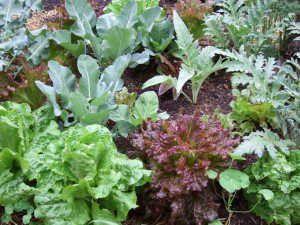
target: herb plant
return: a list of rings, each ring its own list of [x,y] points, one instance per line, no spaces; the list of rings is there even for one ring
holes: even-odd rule
[[[181,59],[183,63],[178,78],[170,76],[163,75],[157,76],[147,81],[142,87],[145,88],[161,83],[166,83],[171,85],[176,91],[174,98],[175,100],[182,93],[188,98],[190,102],[197,103],[198,96],[202,85],[206,78],[210,75],[219,70],[226,68],[225,64],[221,58],[214,64],[213,57],[219,53],[219,49],[211,46],[206,47],[199,51],[198,48],[198,42],[194,40],[188,29],[184,23],[175,10],[173,13],[174,17],[174,25],[177,37],[176,42],[178,46],[178,50],[175,55],[177,57]],[[183,92],[182,87],[189,81],[191,81],[192,93],[192,100]]]
[[[19,105],[14,103],[6,102],[0,105],[0,144],[0,204],[6,207],[2,220],[8,223],[13,212],[25,210],[27,214],[23,217],[24,224],[29,224],[32,215],[46,224],[87,224],[93,220],[103,224],[118,224],[125,219],[129,210],[136,207],[136,200],[135,187],[140,186],[149,180],[150,171],[143,169],[143,163],[139,160],[132,160],[117,151],[108,128],[98,125],[93,125],[84,127],[76,126],[62,132],[58,129],[58,125],[53,120],[54,116],[52,107],[43,107],[32,113],[29,106],[25,104]]]
[[[193,115],[181,115],[177,120],[169,121],[147,122],[137,131],[130,135],[131,142],[136,149],[135,155],[139,155],[154,172],[150,186],[150,197],[149,202],[158,201],[154,208],[157,210],[157,206],[162,211],[167,207],[170,211],[170,221],[186,224],[194,223],[199,224],[206,222],[213,221],[217,215],[218,206],[215,195],[208,177],[206,175],[207,170],[223,171],[228,165],[228,153],[232,151],[238,145],[238,139],[234,139],[230,137],[230,133],[222,127],[219,121],[200,116],[199,110]]]

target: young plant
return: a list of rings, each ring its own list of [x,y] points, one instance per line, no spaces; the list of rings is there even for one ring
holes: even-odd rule
[[[215,180],[217,179],[220,185],[223,188],[220,196],[216,190],[215,183],[213,183],[216,194],[222,199],[225,204],[226,209],[229,215],[225,223],[225,225],[230,225],[231,223],[231,219],[234,213],[246,213],[242,211],[236,211],[232,209],[232,205],[238,191],[242,189],[248,188],[250,184],[249,177],[248,175],[243,172],[231,168],[234,160],[241,161],[245,160],[246,159],[233,153],[229,153],[229,154],[232,159],[231,163],[228,169],[224,171],[219,174],[216,171],[210,170],[207,171],[206,174],[210,179]],[[215,223],[218,224],[222,224],[220,221],[216,220]],[[247,212],[251,212],[254,208],[250,210]]]
[[[22,1],[8,0],[10,1],[2,0],[0,2],[0,17],[1,15],[0,28],[1,32],[0,37],[0,71],[7,71],[14,62],[17,56],[23,56],[29,61],[33,62],[33,64],[38,65],[42,59],[46,58],[48,53],[47,49],[49,45],[49,39],[50,33],[44,27],[38,30],[32,31],[27,31],[25,25],[26,25],[26,21],[30,16],[32,11],[42,11],[42,0],[34,1],[30,0]],[[17,72],[18,70],[14,71]]]
[[[158,114],[158,96],[153,92],[149,92],[143,93],[135,103],[133,110],[133,115],[131,115],[128,105],[120,105],[116,104],[116,94],[123,88],[123,83],[121,76],[131,61],[131,55],[120,56],[113,64],[101,72],[96,60],[89,56],[85,55],[81,55],[77,63],[78,69],[81,74],[81,78],[78,82],[70,69],[61,65],[55,61],[48,62],[49,70],[49,75],[53,83],[53,87],[46,85],[40,81],[36,81],[37,86],[46,96],[54,108],[55,115],[60,116],[66,127],[78,122],[82,125],[87,125],[98,124],[105,125],[109,119],[117,123],[115,129],[116,132],[126,136],[128,132],[133,130],[141,123],[149,118],[155,119],[160,118],[167,118],[167,114]]]
[[[169,44],[173,38],[173,34],[172,25],[169,20],[162,13],[162,8],[158,7],[151,7],[141,14],[138,14],[138,7],[139,1],[133,0],[122,3],[122,10],[117,14],[111,13],[105,14],[96,19],[96,15],[91,6],[86,0],[66,0],[66,8],[71,19],[75,21],[70,30],[74,35],[81,38],[91,46],[95,56],[101,64],[108,61],[112,61],[121,56],[128,54],[133,54],[132,57],[136,62],[130,66],[134,67],[139,64],[143,64],[149,60],[150,55],[162,52]],[[133,53],[142,50],[142,45],[154,52],[144,51],[141,53]],[[69,38],[67,43],[71,44]],[[96,28],[97,33],[93,32]],[[62,31],[66,33],[68,31]]]
[[[102,224],[111,224],[116,225],[125,220],[130,209],[137,207],[136,200],[135,188],[144,184],[149,181],[151,171],[143,169],[143,163],[136,159],[129,159],[126,155],[119,153],[113,142],[110,131],[101,125],[81,126],[76,126],[69,128],[62,132],[58,128],[58,124],[52,120],[55,118],[52,107],[43,107],[32,113],[29,106],[25,104],[19,105],[14,103],[6,102],[0,105],[0,188],[0,205],[5,206],[5,212],[2,218],[3,222],[7,223],[11,222],[11,214],[15,211],[28,213],[23,216],[23,224],[29,224],[32,216],[46,224],[74,224],[83,225],[97,221]]]
[[[272,0],[268,1],[264,0],[260,0],[252,1],[251,4],[246,4],[246,0],[225,0],[217,6],[221,8],[217,13],[210,15],[205,18],[206,28],[206,34],[212,39],[216,46],[225,49],[229,47],[233,47],[237,50],[243,45],[244,45],[248,53],[260,54],[263,53],[269,56],[274,56],[278,57],[284,48],[287,39],[289,34],[288,29],[290,22],[294,21],[294,16],[288,15],[288,12],[295,15],[299,9],[299,4],[297,5],[296,1],[281,1],[278,5],[278,2]]]
[[[218,206],[214,192],[210,182],[206,174],[207,170],[223,171],[228,165],[228,153],[232,151],[238,144],[239,140],[231,138],[229,132],[223,128],[218,120],[209,119],[205,116],[201,116],[199,111],[196,111],[194,115],[181,115],[177,120],[153,122],[149,121],[142,125],[138,131],[130,134],[130,139],[132,144],[137,150],[132,153],[141,157],[154,172],[150,186],[148,199],[150,211],[157,210],[163,211],[165,209],[170,210],[170,221],[180,224],[199,224],[212,221],[216,218],[217,214]],[[154,206],[152,209],[151,202]]]
[[[276,118],[271,125],[276,129],[279,127],[284,135],[297,142],[300,142],[298,137],[300,132],[299,127],[300,119],[299,121],[298,113],[300,109],[299,80],[299,71],[300,69],[298,59],[293,59],[286,62],[281,66],[278,66],[276,62],[273,58],[266,59],[263,55],[256,56],[252,55],[248,56],[242,47],[239,53],[235,51],[231,52],[228,51],[221,53],[233,60],[232,62],[228,63],[228,72],[237,72],[232,79],[233,88],[236,88],[240,85],[244,85],[246,90],[242,91],[242,94],[247,98],[251,104],[271,104],[274,112],[276,113]]]
[[[178,50],[175,55],[177,57],[181,59],[183,63],[178,78],[173,77],[164,75],[157,76],[147,81],[143,86],[143,89],[157,84],[164,83],[168,84],[175,89],[174,99],[176,100],[181,93],[185,95],[190,102],[195,103],[197,102],[198,97],[201,86],[208,76],[219,70],[226,68],[225,63],[223,63],[221,58],[214,64],[213,57],[219,53],[219,49],[211,46],[206,47],[199,51],[198,48],[198,42],[194,40],[188,29],[184,23],[175,10],[174,11],[174,25],[177,38],[176,42],[178,46]],[[183,86],[189,81],[191,81],[192,93],[192,99],[187,96],[183,91]]]

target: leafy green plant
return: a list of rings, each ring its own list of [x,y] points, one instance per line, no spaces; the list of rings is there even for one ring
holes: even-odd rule
[[[55,122],[50,120],[55,118],[52,107],[43,107],[32,113],[29,106],[25,104],[19,105],[14,103],[6,102],[0,105],[0,178],[0,205],[5,206],[5,213],[1,219],[7,223],[11,220],[10,215],[15,211],[25,210],[27,214],[23,217],[24,224],[29,224],[32,214],[46,224],[86,224],[92,221],[104,224],[118,224],[125,219],[129,210],[136,207],[136,199],[135,188],[144,184],[149,181],[150,171],[143,169],[143,163],[139,160],[133,160],[118,152],[112,140],[111,134],[107,128],[99,125],[93,125],[84,127],[76,126],[61,132]]]
[[[280,152],[277,153],[277,160],[273,160],[269,155],[265,155],[254,164],[247,168],[245,172],[250,176],[250,186],[245,191],[245,196],[251,207],[256,205],[253,211],[262,218],[269,224],[273,222],[280,224],[298,224],[300,221],[299,211],[300,199],[300,185],[299,181],[300,159],[300,150],[292,150],[289,155]]]
[[[239,140],[231,138],[229,131],[223,128],[218,120],[213,119],[209,119],[205,116],[201,116],[199,111],[195,111],[194,115],[180,115],[178,119],[171,121],[165,121],[161,120],[155,123],[150,121],[140,127],[138,131],[130,134],[130,138],[132,145],[137,149],[133,154],[141,157],[154,172],[150,186],[149,193],[145,202],[147,202],[150,212],[163,212],[166,208],[166,213],[170,213],[169,216],[171,223],[186,224],[199,224],[213,221],[217,215],[218,206],[213,188],[206,174],[207,170],[213,170],[217,172],[221,172],[229,165],[228,155],[238,144]]]
[[[299,101],[299,73],[298,75],[299,67],[299,63],[297,59],[293,59],[288,61],[281,66],[278,66],[273,58],[266,59],[263,55],[255,56],[254,55],[248,56],[242,47],[239,53],[235,51],[231,52],[228,51],[221,53],[234,60],[228,64],[227,72],[239,72],[241,73],[236,73],[232,79],[233,88],[236,88],[240,85],[244,85],[246,90],[242,94],[246,96],[251,104],[271,104],[277,118],[273,120],[272,126],[276,129],[280,127],[283,134],[298,143],[299,123],[300,122],[298,114],[300,108]]]
[[[111,13],[105,14],[96,19],[96,15],[91,6],[86,0],[83,2],[80,0],[66,0],[66,8],[70,17],[76,22],[71,26],[70,30],[74,35],[84,40],[92,47],[94,54],[100,63],[104,63],[108,61],[112,61],[121,56],[128,54],[132,54],[132,58],[136,62],[130,66],[132,67],[147,62],[150,56],[163,51],[169,45],[173,38],[173,28],[169,19],[162,15],[162,8],[158,7],[151,7],[141,14],[138,14],[138,5],[140,1],[131,0],[122,5],[122,9],[118,15]],[[70,38],[63,37],[64,42],[59,41],[65,45],[72,46],[72,48],[81,46],[81,42],[75,45],[70,42]],[[133,54],[134,52],[141,52],[143,44],[146,49],[150,48],[151,52],[147,51]],[[68,31],[60,31],[65,36],[69,35]],[[93,32],[96,28],[97,33]]]
[[[184,23],[175,10],[174,11],[174,25],[177,37],[176,42],[178,46],[178,50],[175,55],[182,60],[183,64],[179,74],[179,77],[177,78],[170,76],[163,75],[157,76],[147,81],[143,86],[143,88],[147,88],[147,87],[162,83],[166,83],[172,86],[175,90],[176,94],[173,96],[176,100],[181,93],[185,95],[191,103],[196,103],[199,93],[201,87],[206,78],[210,75],[219,70],[226,68],[225,63],[223,63],[221,58],[214,64],[213,57],[219,53],[219,49],[211,46],[206,47],[199,51],[198,48],[198,42],[194,40],[188,29]],[[189,81],[191,81],[192,93],[192,100],[183,92],[182,87]]]
[[[81,55],[77,62],[78,69],[82,76],[78,82],[70,69],[61,65],[55,61],[48,62],[49,70],[49,75],[53,83],[53,87],[46,85],[38,80],[36,83],[39,88],[45,95],[54,108],[54,112],[56,116],[60,116],[64,122],[64,126],[69,126],[75,123],[79,123],[83,125],[101,124],[105,125],[109,119],[117,122],[115,129],[117,129],[116,132],[125,135],[141,123],[149,118],[155,119],[164,117],[166,118],[165,114],[158,114],[158,98],[154,92],[147,92],[142,94],[136,102],[132,111],[134,116],[131,115],[129,106],[116,104],[116,93],[122,89],[123,83],[121,76],[131,61],[131,55],[120,56],[113,64],[101,72],[96,60],[87,55]]]
[[[174,6],[175,9],[183,20],[189,29],[192,34],[193,34],[194,38],[199,39],[204,36],[204,30],[205,26],[204,19],[204,15],[212,12],[213,10],[214,2],[210,0],[204,2],[196,0],[178,0]]]
[[[225,0],[217,6],[222,7],[217,13],[210,15],[205,18],[206,27],[206,32],[217,46],[223,49],[230,47],[237,49],[244,45],[248,53],[258,54],[263,53],[269,56],[277,56],[284,50],[285,44],[289,34],[288,29],[288,24],[294,20],[294,16],[299,8],[296,3],[296,1],[281,1],[279,5],[277,1],[271,0],[260,0],[252,1],[251,4],[246,4],[246,0]],[[287,15],[286,8],[288,12],[292,15]]]
[[[23,1],[15,0],[0,0],[0,16],[1,14],[0,27],[1,31],[0,38],[0,71],[5,71],[13,64],[16,57],[21,55],[29,61],[33,62],[34,65],[38,65],[42,59],[46,58],[48,53],[47,48],[49,46],[49,42],[50,32],[45,29],[45,27],[35,31],[27,31],[25,27],[26,21],[30,16],[32,11],[42,11],[42,1],[38,0],[39,1],[27,0]]]
[[[252,133],[248,136],[243,137],[243,142],[235,149],[235,153],[239,155],[256,153],[255,154],[261,158],[266,150],[271,157],[271,158],[276,159],[276,157],[278,150],[286,154],[289,154],[289,148],[296,145],[292,141],[288,140],[283,140],[275,133],[274,133],[268,129],[265,128],[263,132],[261,131],[257,131]]]
[[[130,0],[114,0],[106,6],[105,11],[107,13],[113,13],[118,16],[124,7]],[[159,0],[137,0],[138,9],[138,13],[139,15],[141,14],[148,9],[152,7],[158,6],[159,2]]]

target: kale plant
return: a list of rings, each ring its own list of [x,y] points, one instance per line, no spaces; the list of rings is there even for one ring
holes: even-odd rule
[[[78,59],[77,63],[78,69],[81,75],[79,82],[77,82],[76,77],[69,68],[62,66],[57,61],[51,61],[48,63],[49,69],[49,75],[53,83],[53,87],[46,85],[40,81],[36,81],[37,86],[45,95],[54,108],[54,112],[56,116],[60,116],[66,127],[78,122],[82,125],[87,125],[98,124],[105,125],[110,119],[117,123],[115,128],[116,132],[126,136],[128,132],[134,129],[138,125],[149,118],[155,119],[159,118],[167,118],[167,114],[158,114],[158,96],[153,92],[147,92],[142,94],[136,102],[131,112],[128,106],[123,104],[119,105],[116,102],[116,95],[123,87],[123,83],[121,76],[133,58],[129,55],[125,55],[117,58],[113,64],[101,71],[95,59],[87,55],[81,55]]]
[[[216,200],[217,198],[205,171],[213,170],[219,173],[226,169],[230,162],[228,153],[233,151],[238,144],[240,140],[231,138],[229,131],[223,128],[218,120],[200,116],[200,112],[196,111],[194,115],[181,115],[177,120],[169,121],[159,121],[155,123],[149,121],[138,130],[130,135],[131,143],[136,149],[134,154],[139,155],[154,172],[150,186],[149,203],[149,207],[152,212],[158,209],[162,211],[166,208],[170,210],[170,221],[177,224],[200,224],[212,221],[216,218],[219,205]],[[150,207],[153,202],[154,208]]]
[[[47,58],[48,54],[47,48],[49,47],[49,41],[51,34],[44,26],[41,29],[33,31],[28,31],[25,26],[27,20],[30,16],[32,11],[42,11],[42,1],[28,0],[20,1],[22,0],[0,0],[0,28],[1,32],[0,37],[0,71],[4,71],[8,69],[13,63],[16,57],[20,55],[26,58],[27,61],[31,61],[33,64],[38,65],[42,59]]]
[[[170,19],[163,16],[162,8],[158,7],[151,7],[141,14],[138,14],[138,5],[140,1],[132,0],[128,1],[122,8],[119,14],[109,13],[103,15],[96,19],[96,15],[91,6],[86,0],[66,0],[66,8],[71,19],[75,21],[70,30],[74,35],[84,40],[92,47],[95,56],[101,64],[108,61],[112,61],[121,56],[128,54],[133,54],[132,57],[136,63],[131,65],[131,67],[135,67],[136,65],[146,63],[149,59],[150,55],[154,55],[163,51],[169,45],[173,38],[173,27]],[[145,48],[150,50],[141,51],[145,49]]]
[[[56,122],[51,119],[55,118],[52,107],[46,106],[32,112],[27,104],[20,105],[15,103],[5,102],[0,105],[0,205],[5,206],[5,212],[1,220],[7,223],[11,220],[11,213],[23,211],[27,213],[23,217],[24,224],[29,224],[32,216],[46,224],[71,224],[84,225],[94,221],[95,223],[116,225],[125,220],[129,210],[136,207],[136,199],[135,188],[144,184],[149,180],[150,171],[143,169],[143,163],[139,160],[133,160],[118,152],[108,129],[99,125],[83,126],[75,126],[64,131],[60,131]]]

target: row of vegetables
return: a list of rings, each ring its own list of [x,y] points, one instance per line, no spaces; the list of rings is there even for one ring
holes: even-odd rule
[[[0,45],[0,62],[1,80],[5,82],[6,89],[0,97],[8,101],[0,103],[0,205],[4,207],[2,222],[7,223],[13,220],[14,213],[21,212],[23,224],[89,224],[114,225],[125,221],[130,210],[137,207],[138,197],[143,198],[141,202],[145,215],[152,219],[165,214],[170,224],[230,224],[234,214],[253,212],[269,224],[273,222],[280,224],[300,224],[300,119],[299,52],[285,60],[287,42],[299,42],[299,25],[296,21],[300,5],[294,1],[257,0],[250,3],[244,0],[223,0],[216,12],[212,12],[213,2],[193,5],[193,1],[178,1],[179,14],[174,9],[172,20],[156,1],[134,0],[115,0],[107,6],[105,13],[98,18],[91,5],[85,0],[66,0],[64,8],[54,11],[59,20],[59,24],[47,21],[38,25],[38,29],[29,29],[32,11],[39,14],[42,2],[29,0],[0,1],[1,28]],[[196,104],[203,84],[210,75],[223,71],[232,74],[232,92],[236,99],[230,104],[232,112],[225,115],[216,109],[214,115],[205,115],[198,109],[191,115],[179,113],[177,118],[169,119],[168,113],[159,111],[159,99],[154,91],[146,91],[137,97],[137,93],[129,93],[122,79],[125,70],[142,65],[146,66],[153,61],[161,61],[173,69],[172,60],[173,56],[182,61],[177,76],[166,74],[158,69],[160,74],[143,83],[143,89],[159,85],[159,95],[172,90],[174,100],[183,97]],[[202,48],[191,32],[189,17],[190,9],[209,11],[204,17],[205,29],[200,31],[213,43]],[[127,138],[131,144],[132,150],[127,153],[130,157],[118,150],[114,142],[119,135]],[[242,192],[248,204],[248,211],[238,212],[233,206]],[[222,204],[228,213],[227,219],[218,218],[218,212]],[[250,155],[256,162],[247,164]],[[191,97],[186,91],[188,85],[191,89]],[[48,101],[44,105],[43,94]]]

